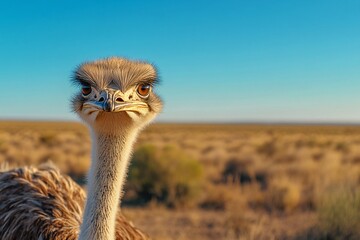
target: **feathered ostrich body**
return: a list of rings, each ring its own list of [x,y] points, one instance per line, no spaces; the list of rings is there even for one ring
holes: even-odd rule
[[[8,240],[74,240],[78,238],[82,216],[86,195],[83,189],[67,176],[61,175],[58,170],[49,168],[39,169],[26,167],[0,173],[0,239]],[[147,236],[137,229],[118,212],[116,220],[116,240],[148,239]]]
[[[50,239],[110,240],[148,239],[147,237],[123,218],[118,212],[119,200],[121,196],[132,147],[139,131],[147,125],[162,109],[162,103],[158,96],[153,92],[153,88],[157,81],[157,74],[155,68],[148,63],[127,60],[122,58],[111,58],[82,64],[75,72],[73,80],[82,89],[74,98],[72,102],[73,109],[89,126],[92,138],[92,162],[88,177],[88,192],[86,198],[84,191],[74,182],[69,177],[61,175],[56,169],[48,168],[39,169],[31,168],[21,168],[0,173],[0,239],[7,240],[19,239],[40,240]],[[83,213],[85,197],[86,201]]]

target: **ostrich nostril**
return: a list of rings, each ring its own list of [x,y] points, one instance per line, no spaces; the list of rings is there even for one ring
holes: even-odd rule
[[[102,97],[97,101],[102,102],[104,101],[104,97]]]
[[[124,100],[120,97],[119,97],[115,99],[117,100],[115,101],[120,102],[124,102]]]

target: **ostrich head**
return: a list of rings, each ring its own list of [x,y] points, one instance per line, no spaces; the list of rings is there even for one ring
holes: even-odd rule
[[[159,97],[154,93],[153,89],[158,80],[156,69],[151,64],[137,61],[132,61],[122,58],[114,57],[96,61],[84,63],[77,68],[73,77],[73,81],[79,86],[80,90],[73,99],[72,104],[73,110],[93,129],[100,132],[116,133],[117,131],[131,127],[141,128],[151,121],[162,109],[162,103]]]

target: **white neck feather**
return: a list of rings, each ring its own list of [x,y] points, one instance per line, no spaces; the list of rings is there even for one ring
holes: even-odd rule
[[[92,163],[88,178],[88,192],[84,215],[79,240],[115,240],[115,226],[116,216],[119,204],[119,200],[122,193],[123,184],[125,179],[132,147],[137,135],[136,131],[122,130],[121,132],[113,133],[103,133],[92,131]]]

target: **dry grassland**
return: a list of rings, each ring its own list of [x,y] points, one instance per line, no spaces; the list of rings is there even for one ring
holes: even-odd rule
[[[141,134],[136,147],[145,144],[151,144],[158,148],[174,145],[189,156],[200,162],[204,173],[202,185],[197,198],[190,203],[176,208],[169,208],[155,201],[145,206],[123,206],[123,211],[135,224],[148,233],[155,239],[191,239],[195,240],[214,239],[360,239],[360,126],[315,126],[247,125],[163,124],[154,124]],[[90,157],[90,140],[86,127],[78,123],[38,122],[0,122],[0,164],[8,164],[12,166],[37,165],[51,161],[64,173],[68,174],[80,184],[84,184]]]

